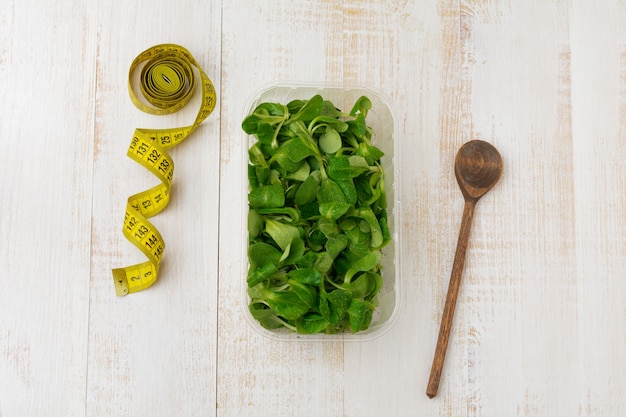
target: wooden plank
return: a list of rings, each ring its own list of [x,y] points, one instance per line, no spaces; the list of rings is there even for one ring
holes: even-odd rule
[[[601,6],[581,1],[573,1],[571,24],[572,60],[572,117],[574,129],[574,150],[577,248],[576,259],[578,289],[577,298],[579,382],[577,397],[581,416],[621,415],[626,413],[626,402],[621,394],[626,388],[626,300],[626,283],[623,279],[626,272],[626,216],[626,171],[624,163],[626,151],[626,32],[624,25],[626,10],[622,1]]]
[[[200,95],[196,95],[184,110],[174,115],[158,117],[143,114],[132,105],[127,92],[128,69],[134,58],[146,48],[162,43],[177,43],[187,48],[214,83],[219,93],[221,13],[219,1],[201,4],[191,1],[170,3],[101,1],[97,13],[99,17],[96,80],[95,160],[89,353],[87,397],[87,415],[215,416],[216,368],[217,271],[217,251],[219,176],[219,108],[188,138],[170,151],[176,167],[170,205],[152,220],[165,239],[166,247],[158,281],[146,291],[116,298],[110,269],[145,261],[142,254],[123,237],[121,231],[127,197],[157,184],[157,179],[124,155],[136,127],[173,127],[191,124],[199,108]]]
[[[462,9],[471,34],[466,51],[472,86],[470,114],[471,135],[493,141],[505,157],[505,173],[499,188],[482,202],[474,236],[475,251],[470,254],[467,275],[465,319],[461,322],[461,337],[465,338],[466,376],[469,386],[468,410],[472,416],[486,413],[528,415],[574,415],[579,410],[573,394],[578,386],[576,362],[578,335],[576,321],[577,288],[575,259],[576,249],[572,110],[572,75],[569,2],[515,4],[503,2],[496,6],[482,2],[464,2]]]
[[[270,83],[281,81],[317,82],[342,80],[341,6],[333,3],[281,0],[271,3],[236,0],[223,3],[222,86],[222,128],[220,214],[220,281],[219,286],[218,381],[217,405],[219,416],[237,416],[244,415],[267,416],[285,415],[294,416],[343,416],[343,345],[338,342],[283,342],[271,340],[257,333],[246,321],[247,301],[241,287],[245,282],[247,258],[245,242],[247,205],[244,183],[247,162],[246,141],[240,127],[248,101],[255,92]]]
[[[403,216],[395,224],[400,249],[401,314],[389,332],[372,342],[345,345],[345,390],[346,416],[410,415],[438,415],[441,407],[447,407],[452,416],[459,410],[453,399],[442,402],[429,402],[425,394],[427,380],[435,344],[443,301],[456,239],[445,239],[452,225],[460,218],[462,203],[449,163],[455,156],[449,151],[461,143],[460,128],[463,95],[461,97],[459,11],[458,2],[389,2],[369,3],[361,9],[361,14],[345,22],[344,40],[346,44],[345,71],[353,80],[374,86],[389,96],[397,119],[398,148],[395,163],[400,173],[395,194]]]
[[[88,305],[90,237],[94,101],[92,70],[95,64],[95,18],[81,1],[49,2],[34,7],[27,2],[7,1],[0,10],[0,76],[2,83],[0,130],[1,201],[0,240],[0,416],[83,416],[85,411]],[[75,39],[80,39],[80,47],[76,48]]]

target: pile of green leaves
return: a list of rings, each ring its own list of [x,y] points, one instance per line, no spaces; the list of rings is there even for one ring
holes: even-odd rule
[[[372,132],[365,122],[372,103],[365,95],[358,99],[349,114],[344,113],[318,94],[308,100],[295,100],[285,105],[267,102],[259,105],[242,123],[243,130],[257,139],[250,148],[248,169],[249,187],[248,245],[249,269],[247,278],[250,313],[267,329],[285,327],[299,333],[336,333],[348,329],[355,332],[369,328],[382,284],[381,267],[381,250],[391,239],[387,219],[384,174],[380,162],[384,153],[371,143]]]

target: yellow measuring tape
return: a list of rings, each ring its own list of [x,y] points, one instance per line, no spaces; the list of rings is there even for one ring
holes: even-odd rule
[[[116,293],[120,296],[146,289],[156,281],[160,263],[166,246],[160,233],[148,219],[162,211],[169,202],[174,166],[172,158],[168,155],[167,150],[178,144],[213,112],[216,102],[216,94],[213,84],[186,48],[173,44],[163,44],[149,48],[136,57],[130,66],[128,87],[131,99],[135,106],[147,113],[158,115],[170,114],[179,111],[188,103],[194,92],[196,76],[194,69],[199,73],[202,85],[202,99],[200,108],[193,124],[189,126],[166,129],[136,129],[128,150],[127,156],[146,168],[160,180],[160,184],[128,198],[123,227],[123,235],[145,254],[149,261],[126,267],[112,270]],[[142,63],[140,89],[143,97],[150,105],[145,104],[136,95],[131,82],[132,74]]]

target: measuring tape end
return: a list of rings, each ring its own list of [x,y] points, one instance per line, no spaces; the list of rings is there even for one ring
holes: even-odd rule
[[[126,276],[125,270],[121,268],[112,270],[112,273],[115,286],[116,296],[126,296],[129,292],[128,284]]]

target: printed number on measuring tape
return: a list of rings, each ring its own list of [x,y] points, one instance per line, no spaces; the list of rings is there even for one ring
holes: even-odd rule
[[[200,67],[187,49],[178,45],[170,44],[161,44],[148,49],[135,58],[130,67],[128,88],[131,99],[135,106],[144,112],[157,115],[171,114],[180,110],[188,103],[194,92],[196,81],[196,70],[200,77],[202,92],[201,105],[193,124],[188,126],[164,129],[136,129],[126,155],[144,167],[158,178],[159,184],[147,190],[133,195],[128,198],[123,226],[123,235],[149,258],[146,262],[112,270],[116,293],[120,296],[146,289],[156,281],[160,263],[165,249],[165,243],[160,233],[148,219],[162,211],[168,205],[174,169],[174,163],[167,150],[180,143],[201,123],[213,112],[216,102],[216,93],[212,82]],[[142,96],[149,105],[139,99],[133,88],[131,80],[132,73],[142,65],[139,84]]]

